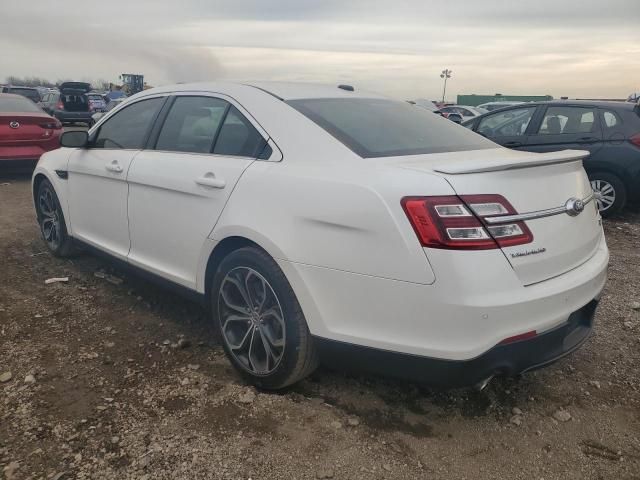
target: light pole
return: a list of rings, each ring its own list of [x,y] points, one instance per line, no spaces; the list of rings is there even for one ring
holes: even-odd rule
[[[442,101],[444,104],[445,99],[446,89],[447,79],[451,77],[452,71],[448,69],[446,69],[441,72],[440,77],[444,79],[444,85],[443,90]]]

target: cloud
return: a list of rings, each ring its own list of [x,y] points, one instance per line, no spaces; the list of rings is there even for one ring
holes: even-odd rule
[[[629,92],[640,89],[640,66],[632,60],[640,53],[637,30],[640,13],[634,0],[609,0],[604,8],[601,1],[583,0],[516,2],[509,0],[460,1],[442,0],[349,0],[237,0],[162,2],[112,0],[108,3],[68,0],[63,2],[43,1],[4,0],[0,28],[0,48],[12,52],[0,62],[0,77],[8,75],[35,75],[56,78],[114,77],[123,72],[144,73],[146,80],[155,85],[171,82],[224,78],[228,79],[303,80],[336,83],[344,82],[403,98],[439,97],[441,86],[439,71],[446,67],[455,71],[448,88],[452,96],[457,93],[494,93],[545,94],[590,97],[626,97]]]

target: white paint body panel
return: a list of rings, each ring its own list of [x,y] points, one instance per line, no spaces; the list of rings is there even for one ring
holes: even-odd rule
[[[545,331],[565,321],[570,314],[599,295],[605,282],[608,252],[597,214],[585,213],[571,220],[566,214],[532,227],[535,237],[545,244],[550,256],[523,257],[522,264],[510,263],[502,250],[459,251],[422,248],[400,204],[404,196],[479,193],[501,193],[521,212],[557,206],[573,196],[586,195],[588,187],[580,164],[564,155],[565,163],[557,164],[549,153],[542,156],[499,148],[408,157],[363,159],[277,97],[252,86],[219,83],[170,86],[143,92],[129,99],[126,104],[151,95],[197,93],[223,95],[243,112],[275,150],[269,161],[175,153],[146,151],[133,155],[126,182],[96,173],[100,162],[80,163],[80,153],[69,166],[72,174],[94,179],[75,186],[67,181],[53,179],[71,233],[119,256],[129,243],[128,262],[204,294],[206,263],[218,244],[229,237],[242,237],[257,243],[279,263],[297,296],[313,335],[393,351],[454,360],[474,358],[503,339],[530,330]],[[369,94],[308,85],[262,84],[258,86],[285,98],[376,96]],[[65,168],[70,150],[64,149],[43,155],[35,173],[55,177],[54,169]],[[194,183],[194,179],[209,173],[226,180],[225,189],[206,190]],[[93,208],[116,229],[104,229],[88,212],[92,198],[101,203]],[[568,238],[584,250],[577,252],[555,248]],[[563,263],[562,272],[549,278],[549,265]],[[529,168],[512,170],[499,169],[502,162]],[[574,242],[588,236],[589,246]],[[121,193],[126,188],[129,193],[123,204]],[[119,107],[100,120],[105,122]],[[122,231],[128,215],[128,231]],[[533,277],[539,282],[526,286]]]
[[[131,162],[138,150],[90,149],[88,150],[76,150],[70,155],[68,165],[68,189],[69,221],[73,226],[73,236],[123,260],[127,258],[130,245],[127,212],[128,191],[127,174]],[[107,169],[118,167],[119,172]]]
[[[211,155],[170,152],[142,151],[135,157],[128,176],[129,188],[128,215],[130,227],[131,248],[128,259],[131,263],[191,289],[195,289],[200,253],[209,234],[213,228],[241,174],[254,160],[248,159]],[[223,189],[197,184],[198,179],[207,177],[225,182]]]

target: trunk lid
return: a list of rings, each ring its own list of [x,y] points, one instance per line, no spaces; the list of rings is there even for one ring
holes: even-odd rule
[[[85,94],[91,91],[91,84],[84,82],[63,82],[59,87],[60,93],[67,95],[78,95]]]
[[[52,135],[52,129],[44,128],[40,125],[53,124],[57,121],[43,112],[42,114],[36,113],[0,113],[0,145],[7,146],[14,145],[18,145],[28,141],[46,141],[50,139]]]
[[[583,206],[584,210],[574,216],[567,214],[564,208],[569,199],[588,199],[593,193],[581,161],[589,152],[571,150],[541,154],[501,149],[494,149],[408,157],[398,160],[397,166],[442,175],[458,195],[501,194],[515,209],[518,214],[532,213],[552,209],[560,209],[561,213],[524,221],[533,235],[533,241],[526,244],[501,248],[523,285],[530,285],[562,274],[586,262],[596,252],[602,237],[601,219],[594,200]]]

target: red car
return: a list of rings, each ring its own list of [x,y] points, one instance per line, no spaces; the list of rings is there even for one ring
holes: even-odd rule
[[[47,114],[34,103],[21,95],[0,93],[0,168],[4,166],[34,165],[43,153],[59,148],[59,140],[62,133],[62,124],[56,119]]]

